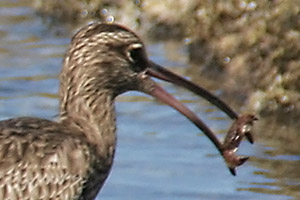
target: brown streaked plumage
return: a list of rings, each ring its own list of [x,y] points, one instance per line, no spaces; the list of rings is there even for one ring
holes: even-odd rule
[[[234,154],[239,145],[241,138],[251,136],[249,127],[255,119],[240,117],[223,102],[205,90],[154,63],[147,58],[144,45],[137,35],[123,26],[112,24],[93,23],[81,29],[72,39],[71,44],[65,56],[62,70],[60,76],[60,117],[58,122],[35,118],[26,117],[10,119],[0,122],[0,199],[15,200],[94,200],[110,172],[113,161],[116,144],[116,130],[114,104],[115,97],[129,90],[137,90],[151,95],[168,104],[180,112],[204,132],[215,145],[223,156],[233,174],[235,168],[247,159]],[[151,76],[165,80],[184,87],[206,98],[221,109],[235,120],[235,124],[230,130],[225,143],[221,143],[207,126],[192,112],[166,92],[152,80]]]

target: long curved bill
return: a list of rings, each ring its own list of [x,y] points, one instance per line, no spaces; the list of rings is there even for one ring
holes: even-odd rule
[[[161,87],[153,81],[151,85],[151,90],[147,90],[146,92],[172,107],[185,116],[201,130],[211,141],[216,147],[225,160],[230,172],[234,175],[236,174],[235,169],[238,166],[243,164],[248,158],[246,157],[238,156],[235,154],[241,141],[243,137],[246,137],[250,142],[254,142],[251,133],[251,127],[256,117],[252,115],[247,115],[239,116],[226,104],[215,96],[210,93],[204,89],[164,68],[150,61],[150,65],[146,72],[147,75],[181,86],[203,97],[218,107],[226,113],[230,117],[235,120],[233,124],[229,130],[224,141],[225,142],[221,142],[205,123],[194,113],[184,105],[167,92]]]
[[[151,61],[149,61],[150,65],[148,74],[159,79],[178,85],[187,89],[202,97],[211,103],[216,106],[229,116],[232,119],[236,119],[238,118],[238,114],[230,108],[227,104],[205,89],[182,77],[170,71]]]

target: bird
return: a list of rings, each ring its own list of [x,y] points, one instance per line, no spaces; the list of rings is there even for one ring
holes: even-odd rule
[[[246,132],[233,130],[227,140],[227,146],[231,145],[230,152],[224,153],[225,148],[214,134],[195,114],[156,83],[154,79],[161,79],[186,88],[191,91],[204,97],[217,106],[234,119],[240,118],[233,110],[222,101],[204,89],[153,62],[148,58],[145,45],[136,33],[123,25],[112,23],[93,22],[80,29],[72,38],[63,60],[63,65],[60,73],[59,98],[59,116],[57,121],[32,117],[21,117],[8,119],[0,121],[0,199],[14,200],[93,200],[97,196],[109,174],[113,164],[117,141],[115,103],[116,97],[126,92],[134,90],[148,94],[169,105],[184,115],[207,135],[224,157],[236,158],[231,153],[237,148],[239,141],[231,143],[231,139],[237,136],[236,132],[248,135],[248,128]],[[231,165],[233,169],[245,160],[238,158],[238,163]],[[242,126],[251,124],[251,122],[242,123]],[[229,163],[235,159],[227,159]]]

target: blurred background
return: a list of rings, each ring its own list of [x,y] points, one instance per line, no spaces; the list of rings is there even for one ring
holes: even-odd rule
[[[219,1],[215,0],[163,0],[118,0],[0,0],[0,113],[1,119],[20,116],[32,116],[55,119],[58,113],[58,77],[63,56],[72,36],[79,28],[92,21],[115,22],[123,24],[136,31],[146,44],[148,53],[151,59],[160,64],[206,88],[221,98],[240,113],[255,113],[260,119],[255,125],[254,135],[256,143],[252,146],[246,142],[241,145],[239,154],[250,156],[248,163],[237,170],[237,177],[232,177],[215,148],[201,132],[175,111],[145,95],[135,92],[128,93],[118,98],[117,106],[118,118],[118,148],[112,172],[101,192],[101,199],[180,199],[184,200],[201,199],[270,199],[274,200],[300,199],[300,156],[300,122],[300,0],[264,0],[260,1],[240,0]],[[232,122],[226,115],[204,100],[180,88],[161,82],[168,91],[194,111],[222,138]]]

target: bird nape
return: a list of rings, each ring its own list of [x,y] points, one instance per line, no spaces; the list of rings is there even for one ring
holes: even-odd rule
[[[90,200],[95,199],[106,179],[113,163],[117,138],[116,133],[115,98],[125,92],[134,90],[146,93],[169,105],[185,116],[194,124],[211,140],[225,160],[232,174],[235,175],[235,168],[245,162],[249,158],[235,155],[241,141],[245,137],[252,143],[251,127],[256,118],[253,114],[238,115],[225,103],[204,89],[149,60],[146,53],[144,44],[137,35],[126,27],[116,24],[92,23],[79,30],[72,39],[64,58],[62,70],[60,74],[60,87],[59,94],[60,106],[59,121],[53,121],[30,117],[22,117],[0,121],[0,199],[61,200]],[[234,121],[222,143],[211,130],[194,113],[159,86],[152,78],[157,78],[185,88],[206,99],[226,113]]]

